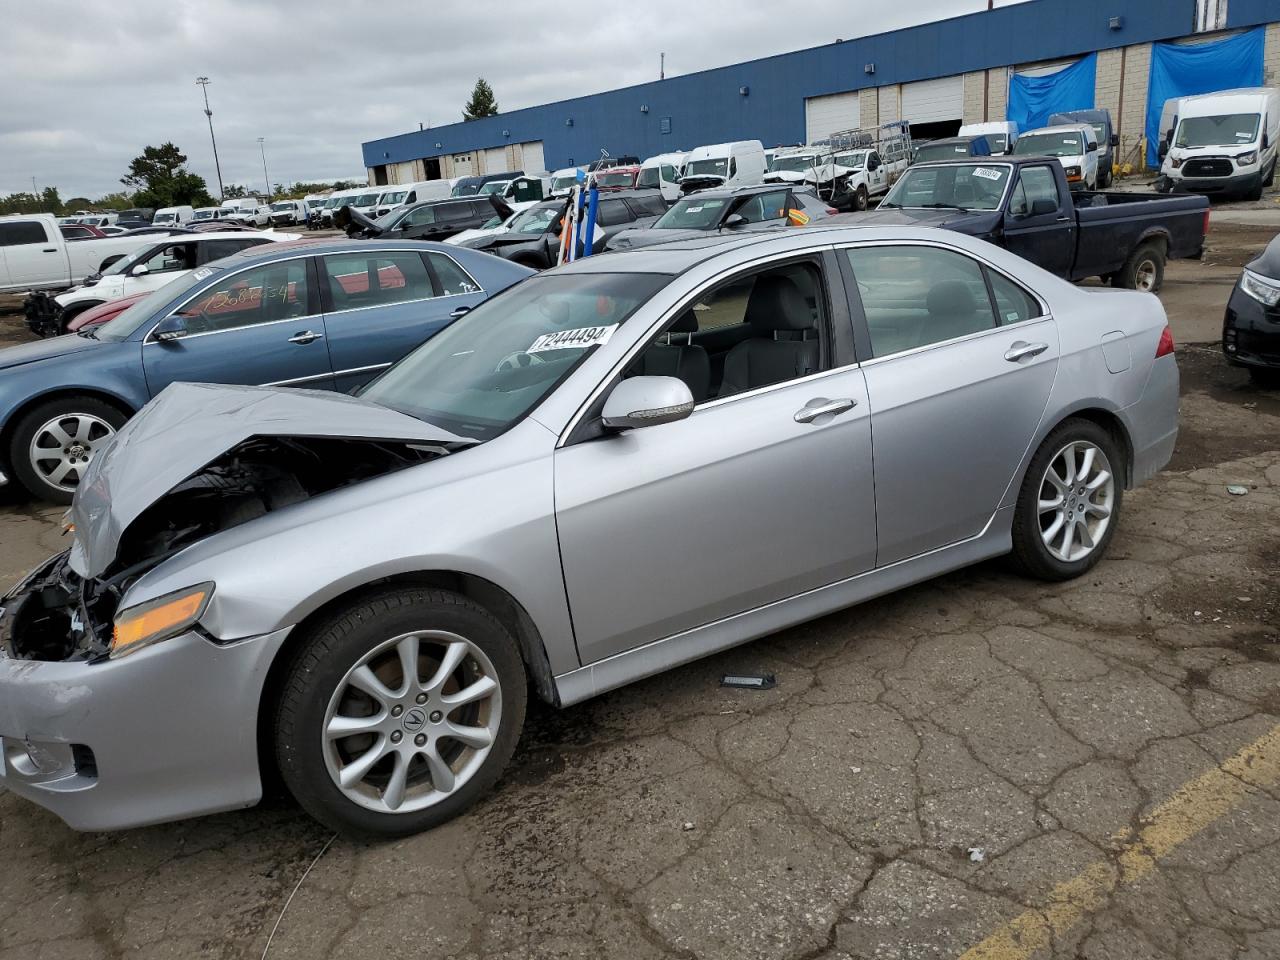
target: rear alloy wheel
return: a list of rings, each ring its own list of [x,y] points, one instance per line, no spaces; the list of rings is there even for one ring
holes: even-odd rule
[[[88,465],[126,419],[126,415],[118,409],[96,398],[68,397],[41,405],[23,417],[14,430],[10,450],[10,462],[19,481],[33,496],[56,503],[70,503]]]
[[[1013,527],[1013,552],[1016,562],[1029,575],[1048,580],[1064,580],[1079,576],[1098,563],[1112,538],[1121,503],[1123,483],[1116,467],[1121,463],[1114,439],[1096,423],[1084,420],[1070,420],[1059,426],[1044,442],[1032,460],[1020,491]]]
[[[358,602],[315,631],[295,655],[278,705],[275,731],[277,756],[283,778],[298,802],[320,821],[350,836],[402,836],[437,826],[462,812],[493,785],[515,749],[524,717],[527,679],[514,640],[486,610],[456,593],[415,587],[391,591]]]
[[[1157,293],[1163,285],[1165,266],[1165,256],[1161,247],[1153,242],[1141,245],[1134,251],[1121,269],[1115,276],[1115,281],[1118,286],[1144,292]]]

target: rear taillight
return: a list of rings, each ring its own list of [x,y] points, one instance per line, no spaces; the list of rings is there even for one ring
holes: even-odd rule
[[[1156,358],[1174,354],[1175,348],[1174,340],[1170,329],[1167,325],[1162,332],[1159,340],[1155,354]]]
[[[1210,229],[1210,210],[1206,209],[1204,213],[1203,226],[1203,232],[1205,236],[1208,236]]]

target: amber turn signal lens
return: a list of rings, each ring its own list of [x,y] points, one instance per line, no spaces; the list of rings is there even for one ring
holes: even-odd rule
[[[117,613],[110,655],[116,656],[171,637],[195,624],[203,613],[213,589],[213,583],[205,583]]]

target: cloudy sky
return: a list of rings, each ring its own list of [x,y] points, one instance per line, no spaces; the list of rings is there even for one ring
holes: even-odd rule
[[[660,51],[665,51],[669,76],[985,9],[987,0],[808,0],[780,19],[777,0],[717,0],[596,4],[594,23],[567,27],[564,1],[425,3],[420,0],[384,0],[376,5],[345,0],[142,0],[100,5],[80,0],[16,0],[6,5],[4,57],[0,57],[0,195],[55,184],[64,199],[120,190],[119,178],[145,145],[172,140],[189,156],[189,168],[217,187],[197,75],[206,75],[224,182],[260,187],[264,176],[256,138],[264,137],[272,182],[362,177],[361,141],[457,120],[477,75],[491,82],[502,111],[655,79]]]

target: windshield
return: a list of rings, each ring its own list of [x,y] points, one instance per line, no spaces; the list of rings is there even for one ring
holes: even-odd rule
[[[207,266],[172,280],[158,291],[140,300],[103,325],[91,329],[99,340],[124,341],[145,323],[150,323],[161,319],[154,308],[162,303],[169,303],[182,296],[191,289],[209,279],[211,275],[223,272],[220,268]]]
[[[509,231],[517,233],[539,235],[545,232],[558,217],[565,203],[552,204],[536,206],[523,211],[514,218],[509,227]]]
[[[1184,118],[1180,121],[1174,145],[1180,148],[1191,148],[1209,146],[1242,146],[1251,144],[1256,139],[1260,118],[1259,114],[1232,114],[1216,116]]]
[[[486,301],[416,349],[361,393],[362,398],[433,423],[460,435],[483,441],[499,435],[532,409],[600,345],[607,342],[621,323],[671,278],[661,275],[621,273],[535,276]]]
[[[723,213],[730,202],[730,198],[716,198],[700,199],[695,196],[679,200],[653,225],[653,229],[685,229],[708,230],[718,225]]]
[[[278,212],[292,211],[294,208],[294,202],[278,202],[271,205],[271,210]]]
[[[475,195],[478,190],[478,185],[474,183],[460,183],[455,185],[451,193],[451,197],[462,197]]]
[[[481,196],[495,194],[501,194],[506,188],[510,182],[509,180],[499,180],[495,181],[490,181],[482,185],[476,193]]]
[[[154,219],[154,223],[158,224],[163,223],[176,221],[177,217],[177,213],[170,213],[166,212],[157,214]]]
[[[637,179],[636,186],[643,188],[655,188],[661,186],[660,171],[658,167],[650,167],[641,170]]]
[[[370,206],[376,204],[380,195],[378,192],[359,194],[350,200],[351,205],[358,207]]]
[[[687,166],[684,173],[684,177],[711,175],[725,177],[727,173],[728,163],[727,158],[722,157],[691,161]]]
[[[825,158],[820,158],[816,155],[790,155],[792,156],[776,157],[769,168],[769,172],[791,171],[796,172],[804,172],[816,165],[821,165]]]
[[[1008,136],[1004,133],[991,133],[985,135],[992,151],[999,153],[1005,153],[1008,148]]]
[[[570,189],[577,184],[576,174],[553,178],[551,186],[553,190],[565,190]]]
[[[921,162],[935,160],[951,159],[957,157],[965,157],[970,155],[970,146],[968,142],[960,143],[940,143],[923,145],[917,149],[915,158],[916,162]]]
[[[630,172],[623,173],[606,173],[596,175],[595,180],[596,184],[601,187],[631,187],[633,184],[633,179],[634,175]]]
[[[1017,141],[1013,151],[1015,155],[1027,155],[1061,157],[1082,156],[1084,151],[1082,134],[1074,132],[1060,132],[1023,135]]]
[[[194,212],[194,219],[198,220],[213,219],[215,211],[211,209],[199,209]]]
[[[865,164],[867,154],[864,152],[853,152],[855,153],[841,154],[834,157],[834,162],[838,165],[853,171],[861,170]]]
[[[1009,166],[974,163],[970,164],[950,164],[927,167],[911,167],[901,177],[886,197],[880,207],[935,208],[955,208],[969,210],[998,210],[1010,173]]]
[[[403,203],[408,191],[403,191],[391,192],[382,194],[379,202],[380,205],[393,204],[399,204]]]

